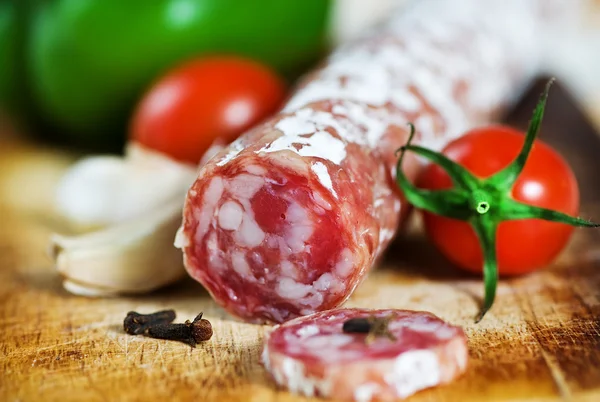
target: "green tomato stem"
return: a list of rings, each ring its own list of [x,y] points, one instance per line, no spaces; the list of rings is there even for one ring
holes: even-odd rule
[[[490,207],[489,203],[488,203],[484,201],[477,204],[476,211],[480,214],[484,214],[488,212]]]
[[[481,320],[492,306],[494,302],[496,293],[498,279],[498,275],[496,251],[496,234],[498,224],[488,215],[483,215],[469,221],[477,235],[484,254],[484,261],[483,272],[485,291],[483,306],[475,321],[477,323]]]
[[[521,203],[514,200],[505,200],[503,207],[502,215],[506,221],[507,220],[538,219],[562,223],[573,226],[580,227],[586,227],[591,228],[600,227],[600,224],[579,218],[570,216],[560,212],[548,209]]]
[[[486,191],[478,190],[474,190],[472,194],[472,199],[473,209],[480,215],[487,213],[490,209],[490,198]]]
[[[513,188],[516,181],[523,169],[528,158],[542,123],[546,104],[550,88],[555,79],[553,78],[548,81],[537,105],[535,109],[527,131],[524,143],[520,152],[513,162],[505,168],[488,179],[488,182],[500,190],[508,191]]]
[[[409,138],[406,144],[395,152],[401,154],[397,165],[400,166],[404,155],[406,151],[411,151],[441,166],[449,175],[454,185],[473,190],[477,189],[479,186],[479,180],[473,176],[462,166],[453,161],[444,155],[423,147],[412,145],[412,141],[415,134],[415,128],[413,124],[409,122],[410,131]]]
[[[414,135],[414,126],[410,124],[411,131],[407,145],[398,150],[399,154],[396,171],[396,181],[398,185],[403,191],[405,196],[410,203],[417,208],[461,220],[465,220],[469,219],[471,215],[471,211],[468,205],[469,199],[469,193],[459,188],[440,191],[432,191],[420,189],[413,185],[403,172],[402,165],[406,152],[410,150],[425,157],[432,156],[437,160],[441,160],[444,158],[438,158],[439,154],[434,153],[424,148],[418,147],[414,148],[409,144]],[[454,162],[450,160],[450,165],[458,165]]]

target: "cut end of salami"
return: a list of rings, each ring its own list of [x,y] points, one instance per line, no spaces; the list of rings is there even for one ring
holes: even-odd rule
[[[337,309],[295,319],[276,327],[265,339],[262,357],[265,366],[277,383],[294,393],[363,402],[375,400],[384,401],[407,397],[422,389],[448,383],[466,370],[468,355],[466,340],[463,330],[459,327],[448,324],[431,313],[400,310]],[[385,325],[384,332],[380,326],[371,334],[362,331],[344,332],[344,322],[361,318]]]
[[[187,268],[191,276],[203,284],[219,304],[232,314],[252,322],[281,322],[304,315],[337,307],[345,300],[364,275],[365,269],[372,263],[372,255],[379,242],[379,227],[370,225],[369,215],[356,209],[368,207],[358,204],[353,183],[345,178],[347,171],[322,158],[306,158],[289,151],[270,152],[259,149],[260,141],[247,147],[237,156],[225,164],[211,163],[202,178],[196,181],[189,192],[184,213],[184,223],[176,244],[183,248]],[[394,225],[398,219],[390,218],[390,222]],[[362,204],[372,203],[370,198]],[[271,146],[276,141],[266,142]]]

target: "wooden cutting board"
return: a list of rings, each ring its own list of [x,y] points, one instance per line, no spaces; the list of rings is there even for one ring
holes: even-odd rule
[[[49,232],[42,211],[48,210],[43,196],[27,197],[20,202],[7,202],[18,190],[0,200],[0,276],[0,401],[107,401],[158,400],[235,401],[308,401],[277,389],[259,363],[262,336],[268,328],[235,321],[216,306],[201,286],[189,280],[150,295],[107,299],[91,299],[67,294],[45,253]],[[444,261],[422,237],[417,225],[392,246],[382,264],[355,293],[347,305],[380,308],[425,309],[464,327],[469,338],[470,364],[467,373],[453,384],[418,393],[410,401],[600,401],[600,231],[578,229],[569,247],[554,264],[542,272],[501,282],[495,306],[480,324],[473,323],[482,291],[481,279],[461,273]],[[542,137],[562,151],[574,168],[582,186],[583,216],[600,220],[600,139],[565,91],[556,85],[552,90]],[[179,320],[191,319],[202,310],[213,323],[215,336],[194,350],[183,344],[126,335],[121,328],[126,311],[150,312],[166,308],[176,308]],[[49,158],[49,152],[4,143],[0,147],[0,175],[25,175],[22,170],[7,172],[17,158],[27,158],[29,168],[37,158]],[[542,86],[538,83],[508,119],[524,129]],[[49,186],[52,167],[44,168],[41,182],[20,181],[17,186],[34,194],[37,186]],[[49,166],[64,166],[67,159],[58,156]]]

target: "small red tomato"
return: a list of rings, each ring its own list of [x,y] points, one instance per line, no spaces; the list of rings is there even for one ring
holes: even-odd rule
[[[565,246],[574,228],[566,224],[536,219],[502,221],[499,225],[496,242],[498,268],[500,275],[512,275],[526,273],[549,264]],[[548,145],[536,139],[528,159],[512,190],[512,198],[524,203],[565,213],[572,216],[578,214],[579,202],[579,190],[574,174],[564,159]],[[502,126],[474,129],[447,145],[441,153],[463,166],[478,178],[486,178],[506,167],[513,161],[523,146],[525,136],[517,130]],[[427,235],[444,255],[459,266],[473,272],[482,272],[483,256],[477,236],[469,223],[437,215],[423,211],[424,223]],[[452,183],[447,173],[437,165],[431,163],[421,175],[417,183],[417,187],[435,190],[450,188]]]
[[[197,164],[204,153],[217,138],[228,144],[246,130],[275,112],[281,105],[285,95],[285,86],[282,79],[267,67],[254,61],[234,56],[220,56],[192,60],[172,70],[154,84],[144,96],[138,106],[132,119],[130,139],[156,151],[162,152],[180,161]]]
[[[579,192],[574,174],[566,162],[550,147],[536,140],[542,121],[550,87],[554,80],[550,79],[537,105],[525,136],[511,128],[499,126],[476,129],[448,144],[441,153],[410,144],[415,133],[413,125],[406,145],[401,148],[396,171],[396,181],[409,202],[423,211],[426,232],[439,249],[451,260],[468,271],[483,272],[485,294],[482,307],[476,319],[480,321],[494,304],[499,274],[511,275],[529,272],[551,262],[567,243],[574,227],[598,228],[600,225],[574,216],[578,212]],[[407,151],[421,155],[434,163],[425,169],[416,186],[410,182],[402,169],[402,162]]]

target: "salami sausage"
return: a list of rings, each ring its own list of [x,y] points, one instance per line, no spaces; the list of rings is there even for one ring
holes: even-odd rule
[[[204,165],[188,194],[176,245],[182,248],[188,273],[206,287],[214,299],[230,313],[251,322],[282,322],[295,317],[337,307],[348,298],[393,237],[407,209],[394,183],[395,152],[407,139],[407,122],[415,123],[421,143],[436,150],[471,126],[492,120],[521,90],[532,74],[535,64],[537,0],[468,0],[453,2],[442,0],[420,0],[374,32],[337,50],[315,71],[304,79],[281,113],[239,138]],[[408,158],[404,163],[408,177],[414,177],[420,168],[420,160]]]
[[[468,355],[465,335],[459,327],[450,325],[430,313],[400,310],[337,309],[298,318],[276,327],[265,338],[262,356],[262,362],[278,384],[293,392],[311,396],[334,397],[341,400],[352,400],[364,402],[374,400],[393,400],[406,397],[422,389],[448,383],[466,370]],[[368,342],[368,334],[344,332],[344,323],[350,320],[382,320],[386,332]]]

